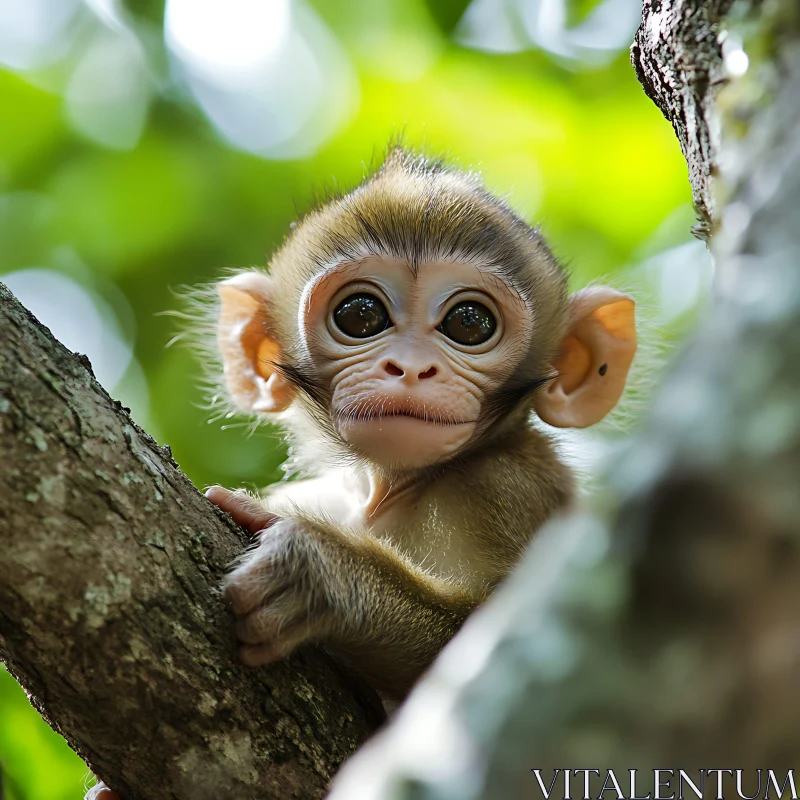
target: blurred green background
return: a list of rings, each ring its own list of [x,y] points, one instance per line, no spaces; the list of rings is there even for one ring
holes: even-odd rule
[[[157,314],[177,306],[173,288],[214,280],[226,269],[264,264],[298,216],[331,187],[352,187],[400,133],[409,145],[482,171],[488,186],[506,195],[527,220],[538,222],[572,271],[575,287],[602,276],[626,287],[633,281],[666,332],[677,331],[702,297],[710,271],[701,246],[688,235],[693,219],[685,165],[672,130],[640,89],[626,55],[640,13],[638,0],[485,0],[441,2],[434,0],[168,0],[131,0],[126,6],[110,0],[0,0],[0,277],[70,348],[89,354],[98,378],[174,456],[196,485],[261,486],[279,478],[283,452],[279,437],[212,420],[197,384],[202,369],[186,348],[166,346],[176,332],[176,320]],[[14,800],[75,800],[83,796],[86,767],[38,716],[12,678],[0,666],[0,755],[8,796]]]

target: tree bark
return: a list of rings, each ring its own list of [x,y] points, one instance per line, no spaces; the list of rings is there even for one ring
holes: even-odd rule
[[[698,0],[647,1],[632,56],[645,87],[673,124],[686,154],[698,206],[713,237],[718,280],[716,304],[660,389],[647,424],[609,469],[609,487],[592,516],[580,512],[553,522],[537,537],[524,564],[457,636],[389,728],[346,765],[334,783],[333,800],[412,800],[509,800],[543,796],[558,769],[552,797],[566,797],[563,769],[596,769],[587,796],[601,797],[606,770],[613,769],[629,797],[629,769],[639,769],[636,794],[654,792],[654,769],[685,769],[698,782],[701,770],[748,769],[743,792],[754,797],[757,768],[775,770],[781,783],[800,752],[800,491],[800,6],[793,0],[736,4]],[[743,78],[728,74],[718,42],[731,36],[733,73],[741,74],[746,52],[751,62]],[[717,212],[710,182],[716,163],[721,165],[725,189]],[[572,775],[571,797],[584,796],[583,774]],[[711,772],[703,796],[724,796]],[[722,775],[725,797],[737,796],[733,776]],[[659,796],[677,795],[675,777]],[[712,129],[721,122],[720,149]],[[542,789],[531,769],[541,769]],[[730,78],[721,100],[716,92]]]
[[[0,657],[28,692],[34,705],[101,778],[128,800],[239,798],[319,798],[338,767],[380,723],[383,712],[376,695],[320,652],[307,651],[271,668],[253,671],[238,664],[232,618],[215,591],[226,568],[243,547],[244,533],[196,491],[174,462],[168,448],[160,448],[93,379],[87,358],[69,353],[0,285],[0,556]]]
[[[707,0],[701,3],[690,0],[644,0],[642,21],[631,49],[631,60],[638,78],[647,94],[673,126],[688,166],[698,224],[692,231],[706,241],[711,234],[715,213],[713,178],[718,170],[719,128],[716,111],[717,92],[726,81],[722,56],[721,23],[733,4],[733,0]]]

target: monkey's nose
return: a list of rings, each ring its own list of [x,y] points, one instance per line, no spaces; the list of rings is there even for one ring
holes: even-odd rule
[[[393,362],[389,361],[384,365],[385,371],[390,375],[397,377],[404,377],[407,371]],[[434,377],[438,371],[435,366],[432,366],[418,374],[418,380],[423,380]]]
[[[390,375],[401,377],[405,375],[405,371],[395,364],[390,361],[385,364],[385,371]]]

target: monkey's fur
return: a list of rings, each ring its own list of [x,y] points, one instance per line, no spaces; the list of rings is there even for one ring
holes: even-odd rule
[[[584,426],[604,416],[618,399],[635,347],[630,299],[607,290],[569,299],[565,274],[539,233],[480,185],[479,179],[397,148],[378,171],[355,190],[306,215],[271,261],[268,273],[245,273],[220,284],[219,340],[228,391],[241,410],[273,414],[288,432],[297,466],[309,479],[274,486],[260,504],[243,494],[216,490],[210,497],[252,529],[266,528],[230,574],[225,591],[238,616],[243,659],[255,665],[283,657],[304,642],[319,642],[353,666],[386,695],[401,699],[473,610],[509,572],[542,522],[573,499],[575,481],[548,438],[531,419],[533,409],[555,424]],[[335,409],[335,374],[319,355],[326,332],[307,321],[316,297],[348,271],[374,263],[381,276],[410,271],[413,288],[404,302],[417,302],[426,271],[475,270],[481,279],[476,291],[496,292],[497,307],[519,326],[514,356],[463,379],[474,383],[481,408],[463,446],[412,467],[401,459],[374,460],[343,433],[346,414]],[[419,379],[407,391],[422,399],[402,413],[412,419],[420,402],[428,418],[420,360]],[[390,382],[370,354],[359,369]],[[460,349],[453,385],[471,361]],[[435,376],[445,382],[449,373],[445,357]],[[343,345],[336,356],[349,366],[349,350]],[[449,344],[431,330],[440,350]]]

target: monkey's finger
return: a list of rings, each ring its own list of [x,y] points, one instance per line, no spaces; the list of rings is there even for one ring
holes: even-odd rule
[[[243,617],[253,612],[258,608],[272,603],[274,598],[284,592],[287,587],[285,582],[277,579],[268,559],[258,559],[259,552],[254,550],[254,555],[248,560],[228,575],[224,584],[222,596],[224,601],[229,605],[237,617]]]
[[[240,660],[247,666],[255,668],[264,665],[278,661],[285,657],[284,653],[277,643],[268,643],[270,644],[250,645],[242,645],[239,649]]]
[[[223,588],[222,598],[232,609],[234,614],[241,617],[249,613],[254,609],[262,604],[269,591],[269,587],[266,581],[261,577],[257,571],[246,567],[240,567],[229,575],[226,583]]]
[[[236,627],[237,638],[244,644],[262,644],[272,642],[289,634],[301,625],[303,617],[303,610],[299,603],[284,595],[265,607],[253,611],[237,622]]]
[[[83,800],[120,800],[119,795],[109,789],[103,784],[103,783],[99,783],[88,791]]]
[[[247,666],[256,667],[271,663],[285,658],[308,638],[306,631],[300,627],[292,631],[285,631],[280,638],[272,642],[252,645],[248,644],[242,645],[239,650],[241,660]]]
[[[255,500],[242,492],[234,492],[219,486],[213,486],[205,491],[205,496],[222,510],[230,514],[238,524],[252,534],[256,534],[275,523],[280,518],[276,515],[268,512]]]

